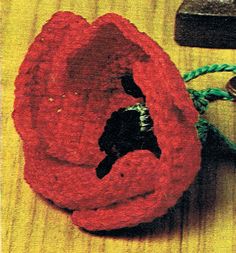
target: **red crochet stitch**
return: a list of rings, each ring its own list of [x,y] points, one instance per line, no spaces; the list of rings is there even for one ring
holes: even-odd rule
[[[73,223],[89,230],[108,230],[133,226],[143,222],[148,222],[167,212],[168,208],[174,205],[183,192],[193,180],[200,166],[200,151],[201,147],[194,124],[197,122],[198,116],[179,73],[169,58],[158,45],[145,34],[137,31],[136,27],[127,20],[115,14],[107,14],[99,18],[90,25],[85,19],[70,12],[57,12],[46,24],[31,46],[20,68],[16,83],[14,111],[13,115],[16,128],[24,143],[25,165],[25,179],[36,192],[53,201],[56,205],[74,210],[72,217]],[[158,143],[161,149],[161,156],[159,160],[148,150],[138,150],[130,152],[116,161],[110,172],[102,179],[97,178],[95,169],[106,154],[99,149],[98,140],[103,132],[107,120],[113,112],[143,100],[125,94],[118,77],[125,73],[132,73],[134,79],[146,97],[146,103],[153,121],[153,130],[158,139]]]

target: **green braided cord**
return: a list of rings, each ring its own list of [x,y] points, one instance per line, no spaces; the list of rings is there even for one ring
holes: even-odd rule
[[[207,141],[210,140],[215,152],[221,153],[228,152],[236,156],[236,144],[231,141],[222,134],[215,126],[211,124],[206,120],[200,117],[198,122],[196,123],[196,127],[198,131],[198,135],[203,147],[207,147]],[[214,101],[219,99],[233,101],[234,97],[231,94],[224,90],[219,88],[211,88],[198,91],[191,89],[187,89],[193,101],[195,108],[202,114],[207,110],[209,102]],[[184,82],[187,82],[200,76],[208,73],[221,72],[226,71],[236,73],[236,65],[222,64],[215,64],[211,65],[205,66],[189,72],[183,75]]]
[[[219,99],[233,101],[234,99],[232,95],[222,89],[218,88],[208,88],[208,89],[197,91],[193,89],[187,89],[188,93],[189,91],[190,96],[193,101],[195,107],[201,115],[202,114],[208,109],[208,103]]]
[[[225,72],[223,71],[230,72],[234,72],[236,75],[236,65],[224,64],[214,64],[210,65],[204,66],[192,71],[188,72],[183,75],[183,79],[185,82],[189,82],[189,81],[198,77],[205,74],[209,73],[220,72]]]
[[[214,101],[219,99],[226,100],[234,100],[234,98],[231,94],[224,90],[219,88],[211,88],[203,90],[197,91],[193,89],[188,89],[188,91],[194,103],[194,105],[199,112],[201,114],[202,114],[207,110],[209,102]],[[200,76],[209,73],[218,72],[222,72],[224,71],[236,73],[236,65],[222,64],[212,64],[214,65],[209,65],[201,67],[195,70],[188,72],[183,75],[183,79],[186,83],[187,82]]]

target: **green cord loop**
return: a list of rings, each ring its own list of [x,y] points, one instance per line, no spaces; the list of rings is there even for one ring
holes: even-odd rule
[[[207,110],[209,102],[214,101],[219,99],[232,101],[234,100],[233,96],[226,91],[222,89],[218,88],[211,88],[203,90],[197,91],[193,89],[188,89],[188,91],[193,101],[195,107],[198,111],[201,115],[202,114]],[[201,67],[195,70],[188,72],[187,73],[183,75],[183,79],[186,83],[187,82],[207,73],[222,72],[224,71],[236,73],[236,65],[222,64],[212,64],[214,65],[209,65]]]
[[[183,80],[186,82],[188,82],[200,76],[208,73],[221,72],[232,72],[236,74],[236,65],[224,64],[214,64],[210,65],[204,66],[192,71],[188,72],[183,75]]]
[[[198,135],[203,147],[206,147],[209,141],[210,141],[213,147],[215,153],[229,153],[235,157],[236,155],[236,144],[231,141],[220,132],[215,126],[211,124],[205,119],[199,116],[199,121],[195,124],[198,131]],[[219,99],[224,100],[233,101],[234,99],[231,94],[224,90],[219,88],[211,88],[197,91],[193,89],[187,89],[193,101],[195,107],[201,115],[207,110],[209,102],[214,101]],[[200,76],[208,73],[221,72],[225,71],[230,72],[236,73],[236,65],[222,64],[215,64],[211,65],[205,66],[189,72],[183,75],[183,81],[187,82]]]

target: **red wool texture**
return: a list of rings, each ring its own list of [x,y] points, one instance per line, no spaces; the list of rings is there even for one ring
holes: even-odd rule
[[[57,12],[44,26],[41,32],[30,47],[16,78],[15,102],[13,116],[16,128],[23,141],[25,160],[25,178],[31,188],[59,206],[73,210],[72,219],[73,223],[88,230],[108,230],[134,226],[140,223],[149,222],[167,212],[168,208],[174,205],[193,180],[200,166],[200,155],[201,147],[194,124],[198,121],[198,115],[188,94],[180,74],[165,52],[151,39],[145,34],[140,32],[127,20],[115,14],[107,14],[97,19],[91,24],[81,17],[69,12]],[[146,103],[154,123],[153,129],[162,152],[159,160],[148,150],[138,150],[130,152],[117,160],[108,174],[102,179],[97,178],[95,169],[106,154],[99,150],[98,140],[103,132],[107,120],[115,110],[139,103],[141,98],[135,98],[125,93],[118,77],[127,72],[132,73],[135,81],[146,97]]]

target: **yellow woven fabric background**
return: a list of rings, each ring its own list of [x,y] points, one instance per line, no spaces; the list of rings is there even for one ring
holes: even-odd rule
[[[175,14],[180,4],[181,0],[76,0],[1,0],[3,17],[2,36],[2,115],[2,146],[3,150],[2,159],[2,219],[3,253],[76,253],[134,253],[138,252],[149,253],[173,253],[178,252],[199,253],[227,253],[236,252],[236,183],[235,164],[231,161],[224,160],[219,161],[209,160],[209,164],[200,174],[180,203],[167,217],[151,224],[149,228],[145,227],[116,233],[106,236],[95,236],[80,230],[72,224],[68,213],[55,207],[34,193],[25,182],[23,178],[23,171],[24,161],[21,141],[15,131],[11,115],[13,109],[14,93],[14,80],[28,47],[45,22],[58,10],[70,10],[85,17],[91,22],[97,17],[108,12],[115,12],[131,20],[140,30],[145,32],[160,44],[168,54],[182,73],[207,64],[220,63],[236,64],[236,50],[223,50],[183,47],[178,46],[173,39]],[[206,117],[228,136],[236,142],[236,117],[235,104],[228,102],[218,102],[212,104]],[[216,73],[202,77],[190,83],[191,87],[198,89],[210,87],[223,87],[233,73]]]

